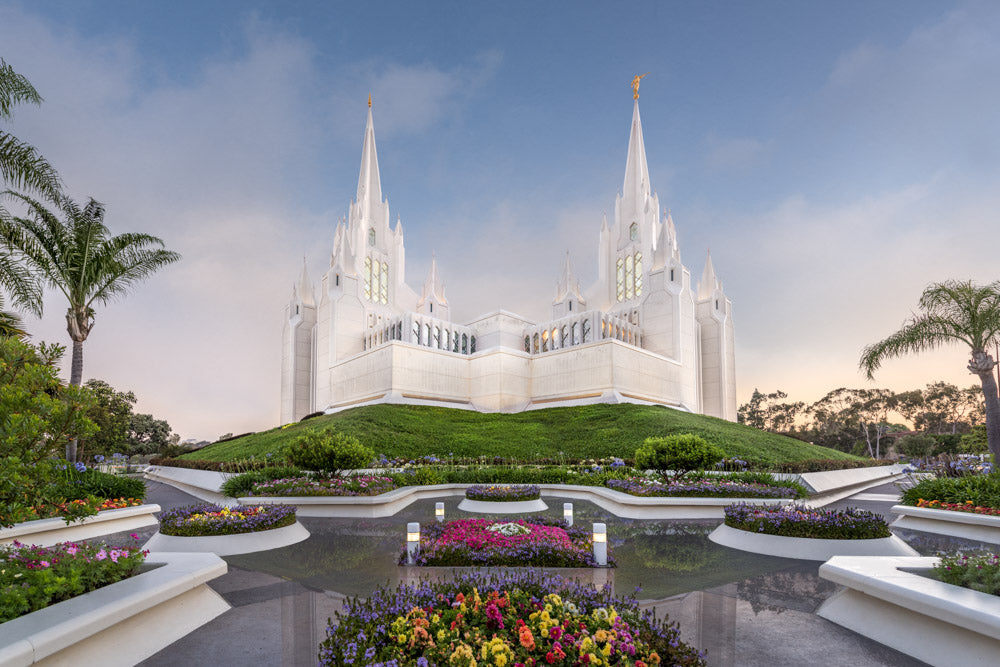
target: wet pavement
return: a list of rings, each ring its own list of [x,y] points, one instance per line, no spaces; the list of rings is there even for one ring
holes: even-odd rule
[[[678,622],[684,640],[707,651],[711,667],[831,665],[910,667],[925,664],[815,616],[815,611],[838,587],[818,577],[819,563],[751,554],[717,545],[706,538],[719,521],[647,521],[619,519],[590,503],[574,501],[576,522],[606,521],[617,569],[560,571],[587,580],[610,581],[618,593],[629,594],[640,586],[639,603]],[[308,540],[285,548],[225,558],[230,572],[209,583],[233,608],[140,664],[149,667],[211,664],[219,667],[249,664],[283,666],[315,665],[328,622],[349,596],[365,596],[379,585],[413,579],[415,569],[397,566],[407,521],[433,522],[434,499],[413,504],[393,517],[378,519],[299,519],[312,534]],[[888,511],[898,497],[897,487],[887,484],[860,492],[829,507],[863,507],[892,518]],[[906,531],[898,533],[923,554],[931,555],[942,549],[974,546],[966,541]],[[164,509],[200,501],[167,485],[149,481],[147,500],[161,504]],[[448,519],[473,516],[457,510],[457,497],[444,500]],[[551,516],[561,512],[562,499],[546,498]],[[422,568],[439,571],[434,576],[448,576],[444,568]],[[126,535],[115,535],[113,541],[131,539]],[[146,529],[140,537],[145,539],[154,529]]]

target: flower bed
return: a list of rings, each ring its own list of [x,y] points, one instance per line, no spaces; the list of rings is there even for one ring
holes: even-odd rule
[[[101,499],[90,497],[91,498],[73,500],[60,503],[35,506],[14,513],[11,519],[14,523],[50,518],[65,518],[67,522],[95,514],[100,511],[137,506],[144,504],[143,499],[131,498]]]
[[[936,578],[946,583],[959,586],[995,596],[1000,596],[1000,554],[994,553],[962,554],[943,554],[933,569],[933,573]]]
[[[785,486],[770,486],[765,484],[730,481],[723,478],[707,478],[696,480],[672,480],[664,482],[641,477],[634,477],[624,480],[612,479],[605,482],[608,488],[631,495],[647,497],[659,496],[672,497],[722,497],[745,498],[795,498],[799,492],[794,488]]]
[[[231,507],[224,507],[212,504],[203,504],[181,507],[163,512],[160,517],[160,534],[185,537],[230,535],[270,530],[292,525],[296,522],[295,507],[290,505],[239,505]]]
[[[881,516],[868,511],[851,508],[843,510],[818,510],[795,505],[773,506],[763,506],[740,503],[725,507],[725,525],[733,528],[750,532],[781,536],[820,539],[874,539],[893,537],[886,523]]]
[[[368,496],[381,494],[396,488],[393,480],[387,477],[365,475],[361,476],[341,477],[334,478],[308,477],[285,478],[262,482],[253,484],[248,496],[270,496],[274,497],[291,496]]]
[[[970,500],[963,503],[952,503],[935,500],[927,501],[921,498],[917,502],[916,507],[920,507],[978,514],[994,516],[1000,516],[1000,509],[975,505]]]
[[[102,544],[66,542],[50,547],[29,546],[15,542],[11,545],[0,546],[0,623],[4,622],[132,576],[142,564],[148,552],[135,548],[109,548]]]
[[[541,517],[529,520],[521,519],[513,521],[486,519],[465,519],[430,525],[423,529],[415,564],[423,566],[535,566],[558,567],[595,567],[591,532],[579,526],[569,527],[560,519]],[[406,562],[406,550],[400,555],[400,565]],[[609,565],[613,565],[613,559],[609,556]]]
[[[681,640],[676,625],[640,611],[633,598],[614,598],[608,588],[601,591],[534,570],[501,574],[465,573],[453,581],[376,589],[367,599],[353,598],[335,616],[320,647],[320,666],[369,664],[396,665],[516,666],[556,664],[628,665],[638,667],[661,664],[691,667],[705,665],[703,656]]]
[[[540,488],[536,485],[474,485],[467,488],[465,492],[465,497],[471,500],[494,502],[517,502],[535,500],[540,498]]]
[[[943,503],[964,504],[970,502],[975,506],[1000,509],[1000,472],[989,474],[969,474],[958,477],[941,476],[922,479],[911,487],[903,491],[900,501],[902,505],[917,506],[924,499],[933,499]]]

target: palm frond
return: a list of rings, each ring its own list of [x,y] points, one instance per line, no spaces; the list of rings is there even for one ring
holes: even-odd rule
[[[914,315],[901,329],[879,342],[864,348],[861,358],[860,367],[869,379],[873,378],[875,372],[885,360],[902,356],[909,353],[916,353],[935,349],[948,342],[963,339],[949,322],[927,315]]]
[[[6,132],[0,131],[0,180],[14,187],[38,192],[55,201],[61,199],[61,183],[57,172],[45,158],[41,156],[33,146],[19,140],[14,136]]]
[[[42,98],[26,77],[17,73],[7,62],[0,57],[0,118],[10,119],[13,107],[20,103],[30,103],[36,105],[42,103]]]

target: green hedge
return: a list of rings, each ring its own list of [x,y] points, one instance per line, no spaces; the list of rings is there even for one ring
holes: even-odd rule
[[[73,471],[67,478],[57,482],[54,496],[62,496],[69,500],[82,499],[93,496],[103,499],[129,498],[144,499],[146,494],[146,488],[144,480],[105,473],[95,470],[88,470],[84,472]]]

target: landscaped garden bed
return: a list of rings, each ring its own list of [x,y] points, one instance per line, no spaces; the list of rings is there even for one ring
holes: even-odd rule
[[[891,511],[899,516],[893,524],[894,528],[923,531],[1000,545],[1000,473],[988,472],[992,467],[977,460],[946,461],[933,466],[924,466],[934,477],[923,477],[901,494],[900,504],[893,507]]]
[[[221,555],[232,555],[256,552],[290,545],[308,538],[309,533],[296,519],[296,507],[289,505],[239,505],[232,507],[205,504],[182,507],[161,513],[160,530],[143,546],[154,551],[185,552],[209,552]]]
[[[535,500],[540,498],[540,488],[536,485],[473,485],[465,489],[465,498],[472,500],[495,502],[517,502]]]
[[[793,499],[801,496],[804,491],[792,485],[781,486],[727,479],[726,477],[707,477],[698,479],[656,480],[645,477],[631,477],[627,479],[613,479],[606,482],[608,488],[632,495],[646,497],[714,497],[737,498],[782,498]]]
[[[593,537],[590,531],[579,526],[569,527],[564,521],[546,517],[529,519],[504,520],[484,519],[464,519],[429,525],[422,529],[419,547],[412,564],[423,566],[531,566],[554,567],[596,567],[593,554]],[[400,557],[400,564],[408,563],[405,550]],[[613,565],[613,561],[609,556],[609,564]]]
[[[1000,654],[1000,597],[938,580],[933,574],[947,561],[932,557],[891,558],[869,558],[838,556],[819,567],[820,577],[845,587],[822,604],[817,615],[927,663],[943,667],[955,665],[993,665]]]
[[[264,496],[273,497],[318,496],[367,496],[380,495],[397,487],[391,478],[371,475],[357,475],[344,477],[298,476],[254,483],[246,495],[250,497]]]
[[[777,506],[765,506],[740,503],[725,507],[725,521],[709,537],[713,542],[733,548],[769,555],[810,560],[826,560],[835,555],[895,555],[914,556],[918,553],[891,533],[884,519],[879,515],[866,511],[849,508],[845,510],[822,510],[793,505]]]
[[[499,667],[554,664],[673,665],[689,667],[705,665],[703,656],[681,640],[676,625],[641,612],[634,598],[614,598],[609,589],[600,590],[531,570],[494,574],[478,572],[460,574],[452,581],[376,589],[368,598],[351,598],[331,622],[326,640],[320,645],[320,665],[380,664],[417,665],[495,665]]]

